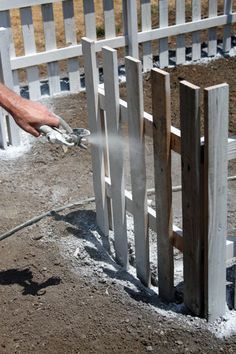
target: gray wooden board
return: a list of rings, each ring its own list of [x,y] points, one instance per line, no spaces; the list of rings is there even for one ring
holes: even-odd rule
[[[160,68],[164,68],[164,67],[168,66],[169,62],[168,41],[168,38],[164,38],[159,40],[159,64]],[[168,0],[159,0],[159,20],[160,28],[164,27],[168,27]]]
[[[202,211],[203,193],[201,173],[201,155],[200,132],[200,88],[183,80],[180,85],[180,111],[181,133],[182,189],[183,236],[184,244],[184,252],[183,256],[184,266],[184,303],[194,314],[199,316],[203,314],[203,298],[204,280],[203,265],[204,261],[203,254],[203,250],[204,242],[203,233]]]
[[[97,37],[96,32],[96,20],[95,15],[94,0],[83,0],[84,11],[85,23],[85,29],[86,37],[91,39],[92,40],[96,40]]]
[[[159,295],[167,301],[172,301],[174,297],[174,284],[173,280],[174,276],[173,251],[173,248],[170,241],[172,237],[172,192],[171,169],[171,123],[170,100],[170,77],[168,73],[158,69],[153,69],[151,73],[152,77],[152,99],[153,121],[154,165],[155,189],[155,195],[157,215],[158,216],[156,221],[157,225],[158,267]]]
[[[136,0],[131,0],[127,2],[126,3],[126,8],[128,28],[127,38],[128,50],[129,55],[135,58],[139,58],[138,37],[138,29],[137,8],[137,4]]]
[[[34,34],[34,30],[31,7],[25,7],[20,10],[21,18],[22,30],[24,45],[25,54],[32,54],[36,52],[35,38]],[[29,86],[29,91],[30,99],[38,100],[41,96],[39,76],[39,71],[37,66],[33,66],[31,67],[26,69],[28,82]]]
[[[200,32],[198,31],[192,33],[192,60],[199,60],[201,57],[201,45]],[[192,20],[195,21],[200,20],[201,18],[201,0],[192,0]]]
[[[117,261],[126,268],[128,267],[128,250],[127,229],[126,220],[125,197],[124,170],[123,147],[123,139],[120,119],[119,98],[118,66],[117,57],[117,52],[113,49],[106,47],[103,48],[104,68],[105,102],[107,133],[109,157],[112,201],[113,220],[115,244],[115,249]]]
[[[82,38],[82,44],[84,56],[86,88],[87,96],[88,118],[88,123],[91,134],[97,134],[100,138],[102,131],[100,117],[99,101],[98,96],[98,71],[96,59],[95,46],[95,42],[90,40],[87,38]],[[109,226],[107,204],[107,200],[105,191],[104,154],[103,147],[98,145],[93,144],[91,147],[93,174],[93,181],[96,203],[96,208],[97,222],[99,227],[104,234],[105,235],[109,235]]]
[[[205,281],[205,314],[209,321],[213,321],[219,317],[225,315],[226,297],[226,269],[225,265],[226,259],[227,212],[227,181],[228,165],[227,152],[228,130],[229,88],[227,84],[222,84],[205,89],[204,93],[205,115],[205,162],[205,207],[205,248],[207,251],[205,257],[205,266],[206,270]]]
[[[227,23],[224,28],[223,48],[223,51],[228,53],[231,48],[231,29],[232,11],[232,0],[225,0],[224,7],[224,13],[227,17]]]
[[[103,0],[104,19],[105,29],[105,38],[112,38],[116,36],[115,16],[114,5],[114,0]]]
[[[53,11],[53,5],[51,4],[47,4],[45,5],[41,5],[43,21],[44,32],[45,38],[45,43],[46,51],[48,50],[57,49],[56,40],[55,25]],[[52,95],[61,91],[60,86],[60,81],[59,66],[57,62],[52,62],[47,64],[48,68],[48,74],[49,82],[50,94]]]
[[[129,140],[130,162],[133,206],[134,224],[135,246],[136,268],[138,278],[147,286],[151,285],[150,284],[149,244],[148,223],[147,203],[146,184],[146,170],[145,161],[144,138],[143,102],[142,76],[141,63],[140,61],[131,57],[126,57],[125,62],[127,77],[127,102],[128,120]]]
[[[63,10],[64,25],[65,33],[65,37],[67,45],[76,45],[77,43],[76,32],[76,28],[74,12],[73,0],[67,0],[62,2]],[[79,63],[78,58],[79,57],[75,58],[68,59],[67,63],[70,88],[70,92],[79,92],[81,89],[80,76]]]

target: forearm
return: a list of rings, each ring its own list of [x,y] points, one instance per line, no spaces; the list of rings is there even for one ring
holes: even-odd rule
[[[7,87],[0,83],[0,106],[1,106],[12,115],[14,116],[14,115],[19,108],[21,104],[24,99],[11,90],[7,88]]]

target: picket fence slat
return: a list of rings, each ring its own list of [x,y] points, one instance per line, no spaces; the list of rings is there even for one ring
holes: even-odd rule
[[[15,51],[15,47],[14,42],[12,36],[12,30],[11,25],[10,14],[9,10],[5,10],[7,11],[0,11],[0,27],[2,27],[6,28],[9,34],[10,40],[10,57],[13,58],[14,58],[16,54]],[[13,69],[12,74],[13,75],[14,91],[18,93],[20,92],[19,86],[18,71]]]
[[[67,0],[62,3],[63,7],[63,13],[64,23],[65,35],[66,43],[69,45],[77,45],[76,30],[74,11],[73,0]],[[72,92],[79,92],[81,89],[80,77],[80,73],[78,57],[74,58],[68,59],[67,66],[68,64],[68,74],[69,78],[70,90]]]
[[[215,56],[217,52],[217,36],[216,29],[214,28],[212,28],[208,30],[208,56]],[[213,17],[217,16],[217,2],[214,0],[209,0],[209,17]]]
[[[104,19],[105,27],[105,38],[112,38],[116,36],[115,14],[114,7],[114,0],[103,0]]]
[[[231,24],[226,24],[226,25],[224,28],[223,48],[224,53],[225,52],[229,52],[229,51],[231,48]],[[224,13],[227,17],[229,21],[230,22],[232,10],[232,0],[225,0],[224,7]]]
[[[148,222],[147,207],[146,178],[145,155],[143,140],[144,139],[143,102],[142,77],[141,61],[131,57],[126,57],[125,61],[127,80],[127,100],[128,118],[129,140],[130,162],[133,208],[134,225],[135,245],[136,269],[138,278],[148,287],[150,284],[149,244]]]
[[[203,199],[202,179],[201,174],[201,154],[200,131],[200,88],[186,81],[182,81],[180,85],[180,112],[181,132],[182,190],[183,238],[184,242],[184,301],[187,307],[195,314],[202,315],[203,311],[203,277],[203,265],[204,261],[203,256],[203,251],[202,208],[200,207]]]
[[[29,7],[39,5],[48,4],[49,2],[52,3],[60,2],[66,0],[9,0],[1,0],[0,5],[0,11],[3,11],[18,8]]]
[[[155,196],[157,215],[157,236],[158,258],[158,273],[159,293],[161,297],[168,301],[173,301],[174,297],[174,273],[173,252],[173,248],[171,244],[173,216],[172,215],[172,191],[171,168],[171,129],[170,92],[170,77],[168,73],[158,69],[152,69],[152,99],[153,121],[154,165],[155,189]]]
[[[151,0],[141,0],[141,17],[142,31],[147,31],[151,29],[152,28],[151,9]],[[150,42],[145,42],[142,47],[143,51],[143,70],[144,72],[150,70],[153,66],[152,44],[151,42]]]
[[[82,39],[83,52],[86,59],[85,62],[85,76],[87,91],[88,124],[91,132],[101,137],[102,133],[100,117],[100,114],[98,98],[98,83],[99,83],[95,49],[95,43],[87,38]],[[104,161],[104,155],[103,148],[92,143],[91,149],[93,173],[94,190],[96,202],[96,217],[98,226],[104,235],[109,235],[109,224],[108,217],[107,200],[105,192],[105,184]]]
[[[226,303],[226,273],[225,268],[226,254],[227,216],[227,181],[228,165],[227,152],[228,130],[228,118],[229,88],[227,84],[215,85],[204,90],[204,94],[205,118],[204,122],[205,126],[205,159],[204,163],[205,177],[205,222],[205,285],[205,314],[209,321],[213,321],[220,316],[224,315]]]
[[[25,54],[32,54],[36,52],[35,38],[34,33],[34,29],[32,15],[32,11],[30,7],[27,7],[20,9],[21,18],[22,30],[24,45]],[[41,96],[39,76],[39,72],[38,67],[34,66],[31,67],[26,69],[28,82],[29,84],[29,92],[30,98],[36,100],[40,98]]]
[[[1,58],[0,66],[1,64],[0,71],[0,79],[9,89],[13,90],[14,88],[12,73],[10,63],[10,35],[8,31],[0,28],[0,60]],[[20,137],[19,128],[16,124],[13,118],[7,113],[6,123],[6,127],[8,132],[8,140],[10,145],[16,146],[20,144]],[[2,136],[2,144],[5,149],[6,146],[6,138]],[[4,128],[1,123],[1,133],[4,134]]]
[[[201,58],[201,45],[200,32],[198,31],[194,31],[192,34],[192,59],[193,61],[198,60]],[[201,18],[201,0],[192,0],[192,19],[194,22],[200,20]]]
[[[111,48],[103,47],[104,69],[105,101],[106,122],[107,126],[108,145],[110,170],[112,205],[116,258],[119,263],[126,268],[128,268],[128,248],[127,231],[126,216],[124,187],[124,173],[123,150],[123,140],[120,120],[119,97],[119,86],[117,66],[117,52]]]
[[[132,0],[128,1],[124,1],[123,4],[124,8],[123,9],[125,16],[125,21],[127,21],[127,37],[126,37],[128,48],[128,54],[133,57],[137,59],[139,58],[138,37],[138,29],[137,8],[137,4],[136,0]]]
[[[85,33],[86,37],[92,40],[96,40],[97,37],[96,32],[96,21],[94,4],[94,0],[83,0],[84,11],[85,25]]]
[[[45,39],[45,43],[46,51],[50,50],[55,49],[57,48],[56,41],[55,26],[53,10],[53,5],[51,4],[44,4],[46,5],[41,5],[42,14]],[[56,93],[60,92],[60,81],[59,66],[57,62],[52,62],[47,64],[48,68],[48,74],[49,84],[50,94],[52,95]]]
[[[159,40],[159,64],[160,68],[162,68],[166,66],[168,66],[169,62],[168,40],[168,35],[167,38],[163,38]],[[159,0],[159,25],[160,29],[163,27],[168,27],[168,0]]]
[[[183,64],[186,60],[185,38],[186,37],[182,34],[181,34],[177,36],[176,41],[176,64]],[[176,24],[184,24],[185,22],[185,1],[183,0],[176,0]]]

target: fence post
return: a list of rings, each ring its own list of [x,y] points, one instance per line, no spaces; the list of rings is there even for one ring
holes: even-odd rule
[[[137,11],[137,1],[135,0],[123,0],[123,14],[124,30],[124,34],[125,34],[128,47],[128,55],[133,57],[137,59],[139,58],[138,37],[138,32]]]
[[[229,94],[229,88],[227,84],[222,84],[207,88],[204,92],[205,118],[205,139],[204,158],[205,178],[204,182],[205,202],[204,210],[205,212],[205,272],[205,314],[209,321],[213,321],[219,317],[225,314],[226,298],[226,246],[227,224],[227,188],[228,160],[227,156],[228,144],[228,116]]]
[[[184,265],[184,303],[194,314],[199,316],[203,314],[203,300],[204,278],[203,267],[204,261],[203,252],[204,240],[203,235],[202,210],[203,190],[202,186],[201,165],[200,125],[200,107],[199,98],[200,88],[183,80],[180,85],[180,107],[181,129],[181,148],[182,170],[182,202],[183,224],[183,229],[184,251],[183,255]]]
[[[135,245],[136,266],[138,278],[148,287],[150,284],[149,244],[148,225],[147,199],[146,184],[146,175],[145,156],[144,143],[143,98],[141,62],[138,60],[130,57],[126,57],[125,62],[127,77],[127,98],[128,120],[129,141],[132,194],[134,223]]]
[[[4,28],[0,28],[0,81],[6,85],[9,88],[13,90],[14,89],[13,80],[10,61],[10,40],[8,31]],[[6,134],[8,134],[8,139],[10,145],[16,146],[20,144],[20,137],[19,128],[16,124],[13,118],[9,116],[7,118],[7,125],[3,124],[5,123],[3,118],[4,114],[1,112],[2,117],[0,117],[0,146],[5,149],[7,146],[7,139]]]
[[[102,134],[99,105],[98,96],[98,86],[99,82],[98,77],[98,71],[96,59],[95,46],[95,42],[90,40],[87,38],[82,38],[82,46],[84,58],[86,87],[87,96],[88,118],[89,129],[100,138]],[[103,146],[93,144],[91,147],[93,174],[93,181],[96,204],[97,223],[100,229],[105,235],[109,234],[108,212],[107,205],[107,200],[105,190],[104,155]]]
[[[174,297],[174,275],[173,252],[173,247],[170,242],[173,233],[172,206],[172,192],[171,169],[171,123],[170,100],[170,78],[169,74],[159,69],[152,69],[152,92],[153,126],[154,161],[155,189],[156,193],[155,197],[156,201],[157,219],[157,235],[158,257],[158,273],[159,293],[161,297],[170,302]]]

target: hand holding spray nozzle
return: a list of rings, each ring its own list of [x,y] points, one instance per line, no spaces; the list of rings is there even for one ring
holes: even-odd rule
[[[77,128],[73,129],[60,117],[58,117],[60,123],[59,124],[59,128],[53,127],[51,127],[47,125],[43,125],[38,128],[39,131],[44,135],[45,135],[49,142],[54,143],[60,144],[65,146],[70,147],[78,146],[82,148],[87,149],[87,147],[83,144],[87,142],[87,137],[90,135],[90,131],[86,129],[82,128]]]

